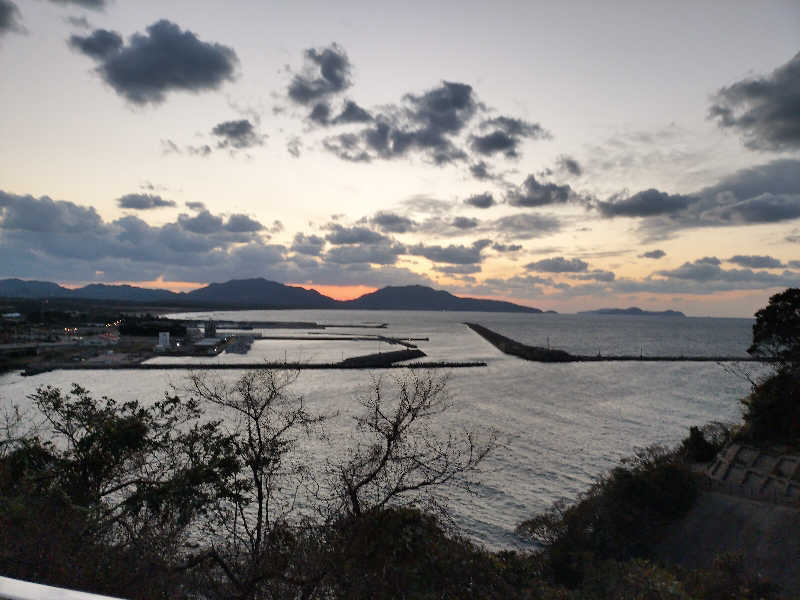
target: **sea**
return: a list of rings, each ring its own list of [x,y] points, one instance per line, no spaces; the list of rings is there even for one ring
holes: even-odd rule
[[[690,426],[716,422],[733,424],[741,421],[741,402],[760,369],[755,363],[677,362],[600,362],[549,364],[529,362],[502,353],[463,324],[472,321],[525,344],[562,349],[574,354],[644,356],[747,356],[753,319],[580,314],[576,315],[466,312],[285,310],[281,311],[227,311],[172,314],[176,318],[314,322],[328,326],[324,329],[256,329],[252,333],[314,337],[333,334],[348,337],[375,334],[401,338],[428,338],[415,342],[431,361],[484,361],[487,367],[449,369],[437,374],[448,377],[447,392],[452,407],[431,424],[432,433],[444,436],[468,431],[497,438],[496,448],[485,460],[471,493],[454,486],[438,490],[437,498],[446,505],[461,533],[491,549],[524,547],[526,543],[515,534],[516,525],[561,501],[572,502],[625,457],[649,445],[675,446],[687,435]],[[302,438],[299,443],[300,459],[318,466],[344,452],[355,436],[354,417],[362,410],[359,402],[378,378],[391,390],[394,379],[405,375],[404,370],[303,370],[290,391],[302,397],[309,412],[329,415],[327,440]],[[35,419],[29,396],[40,386],[52,385],[67,388],[77,382],[97,396],[154,401],[169,391],[185,391],[188,373],[180,370],[53,371],[30,377],[11,372],[0,377],[0,408],[17,404]],[[187,359],[196,363],[282,361],[326,362],[400,348],[380,341],[308,340],[256,340],[247,355],[232,354]],[[232,382],[242,373],[237,370],[205,372]],[[152,363],[187,362],[186,358],[160,357]],[[385,330],[363,327],[386,323]]]

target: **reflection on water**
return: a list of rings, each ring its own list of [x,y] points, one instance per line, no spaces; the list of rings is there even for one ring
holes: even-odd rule
[[[216,318],[298,321],[345,324],[387,322],[390,326],[379,333],[400,337],[429,337],[429,342],[417,342],[431,360],[486,360],[487,368],[451,370],[449,388],[455,408],[436,425],[444,432],[465,428],[492,427],[498,431],[501,444],[487,462],[474,497],[457,490],[446,490],[446,497],[457,521],[470,536],[494,548],[518,543],[512,531],[518,522],[546,508],[558,498],[574,498],[596,478],[638,447],[655,443],[674,444],[687,434],[688,426],[713,421],[736,421],[741,417],[738,399],[747,392],[748,384],[714,363],[583,363],[543,365],[505,356],[460,323],[472,320],[525,343],[557,347],[576,353],[633,354],[669,354],[742,355],[749,342],[752,320],[570,315],[522,315],[506,313],[463,313],[344,311],[247,311],[239,312],[201,313]],[[179,371],[79,371],[48,373],[25,379],[16,374],[0,376],[0,405],[29,403],[25,398],[40,385],[68,386],[76,381],[96,394],[122,399],[159,399],[170,386],[183,387],[184,375]],[[312,411],[340,414],[330,425],[333,444],[346,445],[357,404],[355,398],[370,385],[369,371],[304,371],[295,387]],[[246,356],[226,354],[190,360],[228,362],[288,359],[321,362],[359,354],[397,349],[384,343],[348,342],[262,340]],[[321,460],[323,448],[307,447],[308,460]],[[240,371],[221,371],[218,376],[235,379]],[[360,330],[332,328],[327,333],[355,333]],[[382,371],[373,376],[396,377],[402,372]],[[269,335],[289,334],[288,330],[270,330]]]

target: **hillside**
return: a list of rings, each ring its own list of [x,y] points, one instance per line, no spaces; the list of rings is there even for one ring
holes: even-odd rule
[[[672,310],[658,311],[647,311],[637,307],[631,307],[627,308],[605,308],[580,312],[577,314],[619,315],[642,316],[664,316],[685,317],[685,314],[679,311]]]
[[[509,302],[458,297],[448,292],[418,285],[386,287],[351,301],[337,301],[314,290],[291,286],[260,278],[251,278],[211,284],[187,293],[176,293],[168,290],[143,288],[127,285],[92,284],[72,290],[50,282],[26,281],[15,279],[0,280],[0,297],[32,299],[62,298],[139,303],[158,303],[177,306],[253,308],[308,309],[414,310],[542,313],[539,309],[519,305]]]
[[[417,285],[409,286],[394,286],[386,287],[353,300],[342,303],[345,308],[353,308],[373,310],[431,310],[501,312],[515,312],[542,313],[540,309],[518,305],[508,302],[457,297],[444,290],[435,290],[428,287]]]

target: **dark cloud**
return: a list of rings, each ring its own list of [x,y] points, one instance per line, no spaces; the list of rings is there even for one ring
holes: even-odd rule
[[[596,269],[585,273],[578,273],[569,276],[573,279],[585,281],[591,281],[610,282],[614,281],[616,277],[614,272]]]
[[[350,162],[369,162],[373,159],[368,152],[362,147],[362,136],[350,133],[347,133],[334,136],[323,141],[323,147],[334,155],[343,160]]]
[[[455,228],[462,230],[466,230],[473,229],[477,227],[479,223],[478,219],[459,216],[453,219],[452,224]]]
[[[117,199],[117,203],[120,208],[140,210],[146,210],[165,207],[173,207],[177,204],[173,201],[163,199],[160,195],[144,194],[127,194]]]
[[[213,215],[207,210],[203,210],[194,216],[184,214],[178,215],[178,222],[183,229],[190,232],[198,234],[206,234],[215,233],[223,230],[223,220],[221,216]]]
[[[250,233],[264,230],[265,228],[261,223],[243,214],[231,214],[225,225],[225,230],[235,233]]]
[[[412,231],[416,228],[416,224],[412,219],[390,212],[381,211],[371,219],[371,223],[377,226],[382,231],[392,233],[404,233]]]
[[[588,268],[588,263],[579,259],[568,259],[560,256],[551,258],[544,259],[527,264],[526,269],[539,272],[564,273],[579,273],[586,272]]]
[[[112,50],[108,43],[91,46],[89,52],[78,42],[73,46],[99,62],[97,72],[117,93],[133,104],[157,104],[164,101],[168,92],[177,91],[198,92],[217,89],[226,81],[233,80],[238,59],[233,49],[224,45],[200,41],[194,33],[181,30],[179,26],[167,20],[161,20],[146,28],[146,34],[137,33],[131,36],[128,44]],[[79,40],[92,39],[101,30],[97,30],[87,38],[73,37]],[[97,54],[105,49],[107,54]]]
[[[561,155],[558,159],[557,163],[559,168],[563,171],[565,171],[571,175],[578,176],[582,175],[582,169],[579,163],[575,159],[565,155]]]
[[[785,265],[778,259],[770,256],[762,255],[736,255],[727,259],[727,262],[737,264],[741,266],[758,269],[768,269],[783,268]]]
[[[228,121],[220,123],[212,129],[212,134],[221,138],[217,145],[218,148],[222,148],[245,149],[263,145],[266,136],[257,132],[253,124],[247,119]]]
[[[512,206],[525,207],[534,207],[567,202],[571,195],[572,191],[569,185],[558,185],[551,183],[538,183],[533,175],[529,175],[520,187],[507,193],[507,200]]]
[[[9,0],[0,0],[0,36],[6,33],[13,32],[20,32],[25,31],[20,22],[21,15],[17,5]]]
[[[330,232],[326,237],[327,241],[336,245],[373,244],[387,243],[390,239],[385,236],[368,228],[358,226],[346,227],[336,223],[327,225]]]
[[[290,250],[297,253],[310,256],[318,256],[321,254],[325,244],[325,241],[322,237],[314,235],[306,235],[302,233],[296,233]]]
[[[101,10],[105,8],[108,2],[107,0],[49,0],[50,2],[64,6],[71,5],[77,6],[88,9]]]
[[[484,155],[491,155],[502,152],[507,158],[517,158],[519,154],[517,149],[522,140],[526,138],[537,139],[547,139],[551,135],[537,123],[529,123],[520,119],[502,116],[482,121],[480,126],[481,130],[492,130],[488,133],[483,135],[472,135],[471,140],[471,147],[478,153]]]
[[[86,36],[71,35],[68,41],[69,46],[96,60],[102,60],[120,50],[123,45],[123,39],[119,33],[113,31],[102,29],[98,29]]]
[[[483,193],[474,195],[467,198],[462,202],[473,207],[485,209],[495,205],[496,203],[492,194],[488,192]]]
[[[276,219],[270,227],[269,230],[270,233],[279,233],[283,231],[284,230],[284,226],[282,222],[281,221]]]
[[[653,249],[655,250],[645,252],[639,256],[640,258],[659,259],[665,256],[667,254],[663,250],[657,249]]]
[[[718,227],[785,222],[800,218],[800,159],[780,159],[764,164],[742,169],[722,179],[716,184],[687,195],[673,195],[651,189],[629,197],[617,196],[605,201],[591,203],[603,216],[610,217],[618,216],[641,217],[640,229],[648,239],[662,239],[681,229],[704,227]]]
[[[481,180],[486,180],[493,179],[494,175],[491,173],[489,165],[484,161],[479,161],[469,167],[470,172],[476,179]]]
[[[441,165],[467,159],[467,153],[456,145],[456,138],[474,116],[479,106],[471,86],[461,83],[444,81],[441,86],[427,91],[420,95],[405,94],[403,106],[388,106],[384,112],[374,115],[374,124],[355,134],[343,134],[325,140],[324,147],[344,160],[365,162],[375,159],[393,159],[407,156],[410,152],[419,152],[434,164]]]
[[[488,240],[478,240],[469,246],[461,245],[450,245],[445,247],[438,245],[432,245],[428,246],[421,244],[407,247],[407,253],[413,255],[422,256],[433,262],[460,265],[481,263],[483,259],[482,250],[492,243]]]
[[[330,105],[326,102],[318,102],[313,107],[309,115],[309,119],[321,125],[327,125],[330,117],[331,109]]]
[[[353,101],[347,101],[339,114],[332,121],[333,124],[337,124],[364,123],[372,120],[372,115]]]
[[[522,245],[518,244],[508,244],[494,243],[491,248],[499,252],[516,252],[522,250]]]
[[[533,214],[519,213],[502,217],[488,224],[489,228],[503,235],[506,239],[525,240],[541,237],[558,232],[561,228],[561,223],[557,218],[550,216]]]
[[[93,207],[84,207],[63,201],[55,201],[46,196],[37,199],[32,196],[20,196],[0,191],[0,224],[4,230],[43,233],[52,233],[63,232],[69,234],[87,233],[101,229],[102,221],[99,215]]]
[[[676,213],[681,211],[698,201],[696,197],[684,195],[671,195],[655,189],[648,189],[629,197],[619,198],[614,198],[608,201],[599,201],[596,206],[605,217],[648,217]]]
[[[692,262],[687,262],[676,269],[655,272],[659,276],[670,280],[687,281],[705,284],[717,282],[727,284],[727,289],[750,289],[755,283],[755,287],[774,287],[786,285],[796,285],[798,274],[786,270],[782,275],[776,275],[763,271],[754,271],[750,269],[735,269],[727,270],[723,269],[718,265],[699,260]],[[738,288],[737,285],[743,286]]]
[[[205,210],[206,206],[203,202],[187,201],[189,202],[185,202],[185,204],[188,208],[192,210],[199,211]]]
[[[354,244],[339,246],[332,248],[326,252],[325,257],[326,261],[337,264],[368,264],[391,265],[395,263],[400,255],[405,254],[405,249],[402,245],[396,244],[384,243],[372,244],[369,243],[365,244]]]
[[[327,47],[307,49],[304,54],[305,60],[304,72],[293,77],[288,89],[288,95],[290,99],[299,104],[310,104],[342,92],[351,85],[350,76],[351,64],[343,48],[334,43]]]
[[[480,265],[474,264],[469,264],[467,265],[437,265],[433,267],[433,270],[437,272],[449,275],[468,275],[481,272],[482,268]]]
[[[735,129],[743,135],[744,142],[747,147],[754,150],[800,150],[800,77],[800,52],[793,58],[766,77],[742,80],[719,90],[709,111],[709,117],[716,120],[720,127]]]
[[[695,263],[700,264],[705,264],[718,266],[722,263],[717,257],[711,256],[707,256],[709,257],[704,257],[696,260]]]

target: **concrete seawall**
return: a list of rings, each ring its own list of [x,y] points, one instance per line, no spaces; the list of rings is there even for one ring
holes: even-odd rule
[[[557,363],[572,362],[630,361],[653,362],[759,362],[751,357],[711,356],[654,356],[632,355],[604,356],[574,355],[562,350],[526,345],[504,336],[478,324],[468,322],[464,324],[504,353],[535,362]]]

